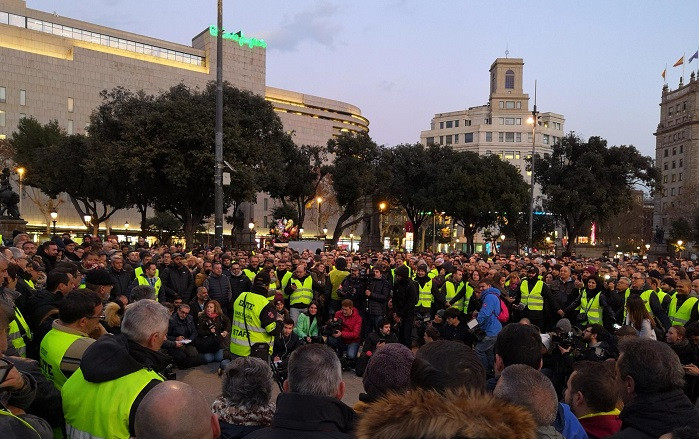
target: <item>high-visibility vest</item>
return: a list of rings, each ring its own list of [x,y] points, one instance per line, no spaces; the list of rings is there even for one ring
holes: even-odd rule
[[[600,298],[601,292],[598,292],[591,300],[588,298],[586,289],[584,289],[582,293],[580,304],[580,312],[587,314],[587,325],[602,324],[603,320],[602,315],[602,310],[600,306]]]
[[[153,380],[164,381],[163,377],[154,371],[145,368],[116,379],[99,383],[89,382],[85,380],[82,370],[78,369],[66,382],[61,390],[66,428],[69,439],[95,439],[99,438],[122,439],[130,439],[129,418],[133,404],[144,388]]]
[[[654,291],[652,290],[646,290],[640,294],[641,299],[644,300],[645,306],[651,317],[653,317],[653,313],[650,304],[650,298]],[[623,320],[626,321],[627,315],[626,305],[628,298],[630,295],[630,289],[627,289],[625,294],[624,309],[623,316]]]
[[[656,294],[661,305],[662,305],[663,302],[665,297],[668,296],[668,293],[664,292],[662,289],[658,289],[660,290],[656,292]]]
[[[66,332],[52,328],[43,339],[40,346],[40,367],[43,374],[47,379],[53,382],[56,388],[60,391],[68,378],[63,372],[61,368],[61,363],[66,352],[74,342],[84,337],[79,335]]]
[[[249,278],[251,282],[253,281],[256,274],[260,272],[262,268],[263,267],[259,266],[258,267],[256,270],[256,271],[248,269],[248,268],[243,269],[244,274]]]
[[[17,351],[21,357],[26,357],[26,349],[27,343],[31,341],[32,335],[28,325],[22,314],[18,308],[14,307],[15,318],[9,323],[8,336],[13,346]]]
[[[428,276],[431,280],[432,279],[437,276],[438,276],[439,272],[435,269],[433,269],[428,272]]]
[[[156,277],[156,281],[154,285],[156,301],[158,299],[160,290],[162,285],[161,279],[158,277]],[[150,284],[148,280],[145,276],[139,276],[136,278],[139,285],[143,285],[150,286]]]
[[[688,297],[678,309],[677,306],[678,301],[676,295],[671,301],[668,310],[668,316],[670,319],[672,325],[685,325],[690,321],[692,310],[696,305],[699,300],[695,297]]]
[[[30,430],[26,432],[30,435],[25,437],[33,437],[41,439],[40,433],[30,424],[25,420],[19,417],[4,409],[0,409],[0,416],[5,416],[13,418]]]
[[[431,308],[432,303],[433,299],[432,290],[432,280],[430,279],[423,286],[419,286],[419,299],[416,307]]]
[[[301,304],[308,306],[313,299],[313,295],[312,284],[313,281],[311,276],[309,274],[303,282],[297,279],[291,279],[292,284],[296,286],[296,288],[290,295],[290,305]]]
[[[329,277],[331,285],[331,299],[334,300],[339,300],[343,299],[338,295],[338,289],[344,280],[350,274],[349,271],[333,269],[329,274]]]
[[[542,311],[543,309],[544,301],[542,295],[541,295],[543,287],[543,281],[537,280],[534,287],[530,294],[528,287],[528,280],[526,279],[520,284],[521,298],[521,303],[525,305],[529,310],[534,311]]]
[[[266,297],[250,292],[243,292],[238,297],[233,306],[233,312],[230,349],[230,352],[236,355],[245,357],[250,355],[252,345],[256,343],[265,343],[269,344],[269,353],[272,354],[274,337],[270,334],[275,328],[276,322],[270,323],[267,327],[263,327],[260,319],[260,313],[269,303]]]
[[[448,281],[444,284],[445,286],[446,300],[448,304],[463,288],[466,288],[466,292],[464,297],[452,305],[461,311],[466,312],[469,303],[473,293],[473,288],[468,284],[462,281],[459,283],[456,289],[453,282]]]
[[[143,272],[143,267],[141,266],[134,268],[134,274],[137,279],[142,276]],[[156,268],[156,272],[154,276],[159,277],[159,269]]]
[[[32,289],[36,289],[35,286],[34,281],[31,279],[25,279],[25,281],[30,288]]]

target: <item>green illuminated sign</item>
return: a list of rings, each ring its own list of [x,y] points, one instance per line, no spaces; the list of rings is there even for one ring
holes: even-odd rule
[[[256,47],[267,48],[267,43],[262,39],[250,38],[244,37],[241,30],[236,33],[226,32],[223,30],[222,38],[238,42],[239,45],[242,46],[246,45],[251,48]],[[217,26],[211,24],[210,29],[210,33],[212,36],[217,37],[219,33]]]

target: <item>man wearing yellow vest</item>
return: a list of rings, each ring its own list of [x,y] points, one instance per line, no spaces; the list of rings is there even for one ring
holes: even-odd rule
[[[295,270],[293,275],[284,292],[289,295],[290,311],[290,316],[296,323],[300,314],[306,311],[312,300],[315,298],[314,291],[323,292],[323,288],[316,282],[314,282],[312,277],[307,271],[305,263],[299,263]]]
[[[417,275],[415,279],[418,285],[419,293],[416,309],[423,317],[432,316],[433,305],[434,301],[434,294],[437,290],[436,286],[428,275],[428,268],[426,264],[422,263],[416,269]]]
[[[539,271],[537,267],[531,266],[527,272],[527,278],[523,280],[520,286],[521,299],[520,303],[524,306],[522,312],[522,317],[528,318],[534,326],[537,326],[542,332],[554,327],[558,318],[551,318],[552,312],[556,312],[559,316],[559,318],[565,316],[564,312],[559,307],[552,295],[548,286],[543,281],[539,279]]]
[[[43,374],[47,379],[53,382],[56,388],[60,391],[66,381],[78,368],[85,350],[96,341],[88,336],[99,323],[102,316],[103,306],[101,296],[90,290],[85,289],[70,291],[61,301],[59,305],[59,319],[53,321],[52,328],[41,341],[40,350],[40,367]]]
[[[135,435],[135,417],[138,406],[146,394],[165,378],[160,375],[170,362],[170,357],[159,352],[167,333],[170,314],[165,307],[155,301],[144,299],[130,305],[125,311],[119,335],[102,337],[85,351],[79,369],[67,380],[62,389],[63,408],[68,436],[72,439],[99,438],[127,439]]]
[[[142,266],[143,272],[135,278],[129,286],[127,296],[131,297],[131,290],[138,285],[146,285],[154,288],[155,292],[156,300],[160,299],[161,302],[162,300],[159,295],[162,284],[161,279],[157,275],[157,270],[155,262],[147,262]]]
[[[243,270],[244,274],[253,282],[255,275],[259,273],[262,268],[260,265],[259,256],[253,255],[250,259],[250,265]]]
[[[625,296],[624,309],[623,313],[624,321],[626,320],[626,301],[630,295],[639,295],[646,303],[646,307],[651,314],[659,319],[663,327],[667,329],[671,326],[667,313],[663,310],[659,300],[657,294],[646,285],[646,273],[641,271],[631,274],[631,287]]]
[[[442,287],[447,305],[446,307],[455,307],[463,313],[467,312],[470,300],[473,295],[474,291],[473,287],[468,283],[463,281],[463,269],[459,266],[455,267],[451,276],[449,276]]]
[[[263,357],[265,352],[263,348],[267,345],[267,357],[272,353],[274,337],[279,331],[280,325],[279,318],[273,303],[268,299],[270,278],[268,271],[262,271],[255,276],[251,292],[242,292],[233,304],[233,312],[230,351],[233,358],[250,356],[252,352],[254,356]]]
[[[672,325],[679,325],[686,326],[692,322],[699,321],[699,299],[696,297],[690,297],[691,283],[688,279],[681,279],[676,286],[677,290],[676,294],[672,297],[668,310],[668,316]]]

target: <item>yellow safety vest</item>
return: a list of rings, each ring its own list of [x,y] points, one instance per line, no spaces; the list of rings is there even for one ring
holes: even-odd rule
[[[685,325],[690,321],[692,309],[697,305],[698,300],[696,297],[688,297],[681,306],[677,309],[677,295],[671,301],[668,310],[668,316],[671,322],[671,325]]]
[[[543,287],[543,281],[538,280],[530,294],[528,287],[528,280],[526,279],[522,281],[520,286],[521,296],[521,303],[525,305],[529,310],[534,311],[542,311],[543,309],[544,301],[542,295],[541,295]]]
[[[661,305],[662,305],[664,298],[669,294],[660,289],[659,290],[656,294]]]
[[[158,299],[160,290],[162,285],[161,279],[157,276],[156,275],[157,279],[154,285],[156,301]],[[139,285],[151,286],[148,280],[145,276],[139,276],[136,278]]]
[[[66,428],[69,438],[74,439],[95,439],[99,438],[120,439],[129,439],[129,417],[134,402],[143,389],[153,380],[164,381],[163,377],[154,371],[145,368],[111,381],[96,383],[86,381],[80,368],[66,381],[61,391]]]
[[[253,281],[256,274],[260,272],[262,267],[260,266],[258,266],[257,271],[254,271],[247,268],[243,269],[244,274],[252,281]]]
[[[430,279],[423,286],[419,286],[419,300],[417,304],[418,307],[431,308],[432,303],[433,299],[432,290],[432,280]]]
[[[143,267],[140,266],[134,269],[134,271],[135,277],[138,278],[143,274]],[[159,277],[159,269],[156,268],[156,272],[154,276]]]
[[[19,309],[14,307],[15,317],[12,322],[10,322],[8,330],[8,336],[13,346],[17,351],[21,357],[26,357],[26,348],[27,342],[31,341],[32,335],[29,327]]]
[[[66,332],[52,328],[43,339],[40,346],[40,367],[43,374],[47,379],[53,382],[56,388],[60,391],[68,378],[61,369],[61,363],[66,352],[74,342],[83,337],[79,335]]]
[[[438,276],[439,272],[435,269],[433,269],[428,272],[428,276],[431,280],[432,279],[437,276]]]
[[[588,298],[586,289],[584,289],[581,297],[580,306],[580,312],[587,314],[587,325],[602,324],[603,320],[602,315],[602,310],[600,306],[600,296],[601,292],[595,295],[595,297],[590,300]]]
[[[313,282],[312,278],[309,274],[302,284],[299,279],[291,279],[292,284],[296,285],[296,289],[290,294],[290,305],[301,304],[308,306],[313,299],[312,281]]]
[[[447,305],[465,286],[466,290],[465,297],[461,299],[452,305],[454,307],[465,313],[468,308],[468,306],[473,293],[473,288],[468,284],[462,281],[458,284],[458,288],[455,287],[453,282],[448,281],[444,283],[445,287]]]
[[[275,328],[276,322],[270,323],[267,327],[263,327],[260,319],[260,314],[264,308],[269,302],[266,297],[250,292],[242,292],[236,300],[233,306],[233,312],[231,336],[230,352],[236,355],[243,357],[249,356],[251,351],[251,345],[258,343],[265,343],[269,344],[269,353],[272,354],[274,337],[270,334]]]
[[[644,300],[645,306],[651,317],[653,317],[653,313],[650,304],[650,298],[654,291],[652,290],[646,290],[640,294],[641,299]],[[623,320],[626,321],[627,315],[626,305],[628,298],[630,295],[630,289],[627,289],[625,294],[624,309],[623,316]]]
[[[338,288],[344,280],[350,273],[348,271],[335,269],[329,272],[329,276],[332,288],[331,293],[331,299],[336,300],[342,300],[338,293]]]

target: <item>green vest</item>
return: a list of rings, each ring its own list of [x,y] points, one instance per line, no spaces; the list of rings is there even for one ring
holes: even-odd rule
[[[453,282],[448,281],[444,283],[446,296],[447,305],[465,286],[466,290],[465,297],[461,299],[453,304],[452,306],[458,309],[463,312],[466,312],[471,297],[473,293],[473,288],[468,284],[462,281],[458,284],[458,288],[455,287]]]
[[[63,401],[63,408],[67,433],[70,438],[79,439],[105,438],[114,439],[129,439],[129,416],[134,402],[143,389],[153,380],[164,381],[163,377],[156,372],[144,368],[132,373],[110,381],[95,383],[86,381],[80,368],[65,383],[61,392]]]
[[[543,309],[544,301],[542,295],[541,295],[543,287],[543,281],[538,280],[530,294],[528,287],[528,280],[526,279],[522,281],[520,286],[521,296],[521,303],[525,305],[529,310],[534,311],[542,311]]]
[[[140,266],[134,269],[134,274],[136,278],[139,278],[143,273],[143,267]],[[159,277],[159,269],[156,268],[156,272],[155,276],[158,277]]]
[[[296,285],[296,289],[291,293],[290,298],[290,305],[301,304],[308,306],[313,299],[312,281],[313,282],[312,278],[309,274],[302,284],[300,280],[296,279],[291,279],[292,284]]]
[[[690,321],[692,309],[697,305],[698,300],[696,297],[688,297],[681,306],[677,309],[677,295],[671,301],[668,310],[668,316],[670,319],[672,325],[685,325]]]
[[[338,288],[344,280],[349,274],[348,271],[333,269],[335,270],[330,271],[329,276],[332,288],[331,293],[331,299],[336,300],[342,300],[338,293]]]
[[[259,273],[261,270],[261,266],[258,266],[257,271],[249,270],[251,269],[246,268],[242,270],[244,273],[250,280],[252,282],[257,273]]]
[[[65,332],[54,328],[52,328],[43,339],[40,346],[40,367],[43,374],[47,379],[53,382],[56,388],[60,391],[68,378],[61,369],[61,363],[66,352],[73,343],[79,339],[83,338],[82,336]]]
[[[14,319],[10,322],[8,330],[8,338],[10,339],[13,346],[18,352],[21,357],[26,357],[26,346],[29,341],[31,341],[32,337],[29,327],[19,309],[15,307],[14,309],[15,315]]]
[[[587,296],[587,292],[584,288],[581,298],[580,305],[580,312],[587,314],[587,320],[586,325],[601,324],[603,323],[602,314],[602,310],[600,306],[600,293],[596,294],[595,297],[590,300]]]
[[[260,318],[260,314],[265,306],[269,304],[267,298],[255,293],[247,292],[243,292],[238,297],[233,306],[233,312],[230,349],[231,353],[242,357],[246,357],[250,355],[250,346],[256,343],[265,343],[269,344],[269,353],[272,353],[274,337],[269,332],[273,331],[277,322],[270,323],[267,327],[263,328]]]
[[[31,289],[36,289],[33,280],[29,279],[24,281],[28,284]]]
[[[428,272],[428,276],[431,280],[432,279],[437,276],[438,276],[439,272],[435,269],[433,269]]]
[[[33,432],[34,433],[27,437],[35,437],[41,439],[41,435],[39,433],[33,426],[23,419],[19,417],[4,409],[0,409],[0,416],[5,416],[13,418]]]
[[[661,305],[662,305],[663,301],[666,296],[668,296],[668,293],[664,292],[662,289],[658,289],[660,290],[656,292],[656,294]]]
[[[654,291],[652,290],[646,290],[640,294],[640,299],[644,300],[645,306],[651,317],[653,317],[653,313],[650,304],[650,298]],[[624,307],[623,318],[626,322],[627,314],[626,305],[628,298],[630,295],[630,289],[627,289],[625,294]]]
[[[425,283],[424,286],[419,286],[419,299],[417,305],[417,307],[427,308],[431,308],[432,303],[433,299],[432,291],[432,281],[431,279]]]
[[[159,296],[159,292],[162,285],[161,279],[156,275],[156,279],[157,279],[154,285],[155,293],[156,300],[157,300]],[[139,285],[143,285],[150,286],[150,284],[148,280],[145,276],[140,276],[140,275],[136,278]]]

